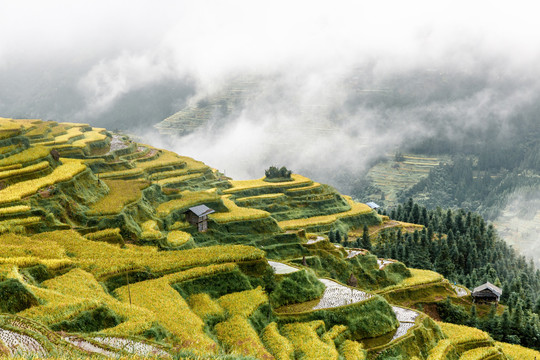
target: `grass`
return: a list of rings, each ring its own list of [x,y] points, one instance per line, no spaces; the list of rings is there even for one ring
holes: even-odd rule
[[[308,218],[300,219],[288,220],[282,221],[278,223],[282,229],[287,230],[303,228],[312,226],[325,225],[331,224],[335,222],[340,219],[354,216],[362,214],[366,214],[373,211],[370,207],[364,204],[354,202],[351,198],[346,198],[351,208],[347,211],[328,215],[318,216]]]
[[[239,192],[245,190],[253,189],[270,188],[285,188],[296,187],[304,184],[308,185],[312,183],[310,179],[301,175],[296,174],[292,174],[291,176],[293,180],[286,182],[281,182],[273,183],[264,181],[264,178],[253,180],[237,180],[239,181],[231,180],[230,182],[234,187],[223,191],[227,194],[231,194]]]
[[[210,214],[209,217],[213,220],[219,223],[225,223],[237,221],[243,221],[260,219],[269,217],[271,214],[265,211],[256,209],[240,207],[238,206],[231,200],[226,196],[222,197],[223,204],[228,208],[228,212]]]
[[[219,201],[220,197],[215,190],[211,191],[184,191],[180,193],[181,197],[161,204],[157,206],[156,210],[159,217],[166,217],[171,213],[175,211],[180,210],[184,211],[191,207],[205,203],[214,202]]]
[[[149,181],[141,180],[120,180],[106,179],[108,180],[101,180],[106,184],[109,189],[109,193],[98,201],[90,206],[90,211],[87,212],[88,215],[110,215],[120,213],[124,207],[140,199],[142,195],[142,190],[150,185]]]
[[[49,155],[50,149],[46,147],[37,145],[39,146],[33,146],[20,152],[3,159],[0,159],[0,166],[5,166],[19,164],[31,163],[44,158]]]
[[[218,323],[215,327],[216,338],[233,354],[248,356],[252,356],[258,359],[273,359],[272,355],[265,349],[259,337],[246,318],[240,315],[235,315],[223,322]]]

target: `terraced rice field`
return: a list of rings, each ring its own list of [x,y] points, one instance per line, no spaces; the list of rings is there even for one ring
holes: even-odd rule
[[[125,351],[131,354],[142,356],[162,357],[166,357],[171,358],[170,354],[152,345],[146,344],[141,342],[133,341],[133,340],[114,337],[94,337],[93,340],[97,341],[117,349]]]
[[[394,161],[394,155],[387,155],[387,161],[378,163],[368,171],[368,178],[379,188],[385,193],[385,206],[392,206],[397,205],[397,195],[400,191],[408,188],[415,184],[429,174],[430,169],[442,162],[447,162],[451,160],[448,156],[430,157],[419,155],[404,154],[405,161],[399,163]],[[373,199],[379,199],[380,196]]]
[[[115,353],[110,351],[109,351],[97,346],[90,342],[76,336],[64,336],[63,339],[74,346],[83,350],[87,352],[98,354],[108,357],[116,357],[119,355]]]
[[[366,300],[372,297],[372,295],[368,293],[350,288],[340,284],[332,280],[324,279],[319,279],[326,287],[326,288],[319,302],[312,310],[331,308],[342,306]]]
[[[300,270],[296,268],[282,263],[272,261],[268,261],[268,263],[273,269],[276,274],[286,274],[295,272]]]
[[[11,356],[32,357],[36,356],[40,357],[44,357],[48,354],[41,344],[31,337],[11,331],[0,329],[0,339],[6,346],[9,350]]]

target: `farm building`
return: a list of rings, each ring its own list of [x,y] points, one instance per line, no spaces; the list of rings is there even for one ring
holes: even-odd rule
[[[208,219],[208,215],[215,212],[214,210],[210,208],[205,205],[199,205],[191,208],[186,212],[186,220],[192,225],[196,225],[199,232],[205,232],[208,227],[207,221]]]
[[[498,302],[502,294],[502,290],[498,287],[494,285],[489,282],[484,284],[477,287],[473,289],[472,295],[474,302]]]
[[[367,202],[366,205],[368,205],[371,209],[376,210],[380,208],[380,206],[374,202]]]

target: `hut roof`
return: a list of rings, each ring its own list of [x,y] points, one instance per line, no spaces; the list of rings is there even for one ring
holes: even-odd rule
[[[474,289],[472,293],[473,297],[475,294],[475,293],[488,289],[498,296],[499,298],[502,294],[502,289],[494,285],[489,282],[486,282],[486,283],[479,286],[475,288]]]
[[[189,208],[189,211],[193,212],[196,215],[200,217],[206,215],[216,212],[212,209],[203,204],[204,205],[200,205],[193,207]]]
[[[373,209],[377,209],[381,207],[380,206],[374,202],[367,202],[366,205],[367,205],[371,208]]]

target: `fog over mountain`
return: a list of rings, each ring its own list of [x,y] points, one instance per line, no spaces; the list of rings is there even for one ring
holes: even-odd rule
[[[33,117],[63,121],[78,121],[139,134],[148,142],[197,158],[235,178],[260,177],[268,165],[282,165],[325,182],[345,184],[350,176],[363,173],[374,159],[425,137],[441,137],[466,142],[492,134],[493,142],[503,139],[524,124],[537,124],[540,95],[540,34],[536,12],[529,2],[457,1],[382,1],[378,2],[338,1],[158,1],[63,1],[2,1],[0,17],[0,115],[10,117]],[[210,123],[188,136],[177,138],[160,136],[152,126],[185,106],[221,92],[240,78],[255,83],[255,89],[236,111]]]

